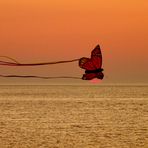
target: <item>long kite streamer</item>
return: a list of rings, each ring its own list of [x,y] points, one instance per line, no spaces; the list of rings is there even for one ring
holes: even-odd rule
[[[0,61],[0,65],[13,66],[37,66],[48,65],[55,64],[66,63],[78,61],[80,59],[72,59],[74,60],[61,61],[49,62],[35,63],[17,63],[19,62],[15,63],[17,62],[12,62]]]
[[[19,62],[12,58],[7,56],[0,56],[0,57],[8,59],[16,63],[20,63]],[[1,61],[4,62],[6,61]]]
[[[14,62],[0,61],[0,65],[7,66],[41,66],[45,65],[58,64],[73,62],[80,60],[78,59],[69,60],[61,61],[48,62],[32,63],[21,63],[12,58],[11,58],[7,56],[0,56],[0,57],[4,57],[13,61]],[[76,79],[80,79],[82,78],[78,77],[65,76],[53,77],[41,76],[27,75],[0,75],[0,77],[4,77],[11,78],[9,77],[18,78],[16,77],[23,78],[34,78],[49,79],[60,79],[64,78],[65,80],[65,78]]]
[[[58,79],[62,78],[60,79],[64,78],[77,79],[82,79],[79,77],[74,77],[66,76],[52,77],[48,77],[44,76],[46,77],[42,76],[38,76],[26,75],[0,75],[0,77],[6,77],[11,78],[9,77],[18,78],[16,77],[23,78],[34,78],[47,79]]]
[[[102,64],[102,55],[101,50],[99,45],[97,45],[93,50],[91,53],[91,58],[85,58],[85,57],[77,59],[68,60],[60,61],[49,62],[31,63],[21,63],[14,59],[10,57],[6,56],[0,56],[0,57],[7,58],[9,60],[11,60],[11,62],[2,60],[0,60],[0,65],[3,66],[40,66],[47,65],[58,64],[74,62],[79,61],[79,67],[83,69],[85,69],[85,73],[82,78],[84,80],[90,80],[95,78],[102,79],[103,79],[104,75],[102,72],[104,70],[101,68]],[[55,77],[46,77],[42,76],[24,75],[0,75],[0,77],[5,77],[9,78],[12,77],[17,78],[15,77],[24,78],[36,78],[49,79],[64,78],[81,79],[78,77],[63,76]]]

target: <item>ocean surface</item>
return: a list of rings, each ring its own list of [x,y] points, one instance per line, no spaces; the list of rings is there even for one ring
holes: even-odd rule
[[[140,85],[135,85],[0,85],[0,148],[148,148],[148,85]]]

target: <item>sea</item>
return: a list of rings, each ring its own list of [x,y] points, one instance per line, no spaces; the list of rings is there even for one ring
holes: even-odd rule
[[[109,84],[93,85],[73,84],[63,85],[65,84],[57,85],[0,85],[0,148],[148,148],[148,84]]]

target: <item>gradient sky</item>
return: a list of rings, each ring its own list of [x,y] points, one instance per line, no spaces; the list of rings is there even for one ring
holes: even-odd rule
[[[148,62],[148,1],[146,0],[79,0],[75,1],[63,0],[56,0],[52,1],[46,0],[0,0],[0,55],[6,55],[14,58],[21,62],[27,63],[32,62],[64,60],[83,57],[89,57],[92,49],[99,43],[101,47],[103,56],[103,65],[105,76],[104,82],[111,83],[117,82],[134,83],[148,83],[148,70],[147,66]],[[46,66],[34,68],[20,68],[0,67],[1,74],[31,74],[48,76],[59,75],[81,76],[84,72],[77,65],[77,63],[67,64],[50,66]],[[10,80],[0,78],[1,82],[11,81]],[[14,79],[12,81],[25,81],[18,79]],[[39,81],[38,79],[33,81]]]

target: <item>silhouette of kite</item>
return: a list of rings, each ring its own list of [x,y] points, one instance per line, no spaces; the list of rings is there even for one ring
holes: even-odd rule
[[[14,59],[7,56],[0,56],[8,59],[12,61],[13,62],[4,61],[0,61],[0,65],[3,66],[40,66],[44,65],[59,64],[72,62],[79,61],[79,67],[83,69],[85,69],[85,74],[83,74],[82,78],[76,77],[65,76],[53,77],[36,76],[30,75],[0,75],[0,77],[11,77],[28,78],[40,78],[45,79],[62,78],[69,78],[76,79],[91,80],[95,78],[101,79],[102,80],[104,76],[102,66],[102,55],[101,50],[99,45],[98,45],[92,50],[91,54],[91,58],[82,57],[82,58],[70,60],[60,61],[50,62],[32,63],[21,63]]]

